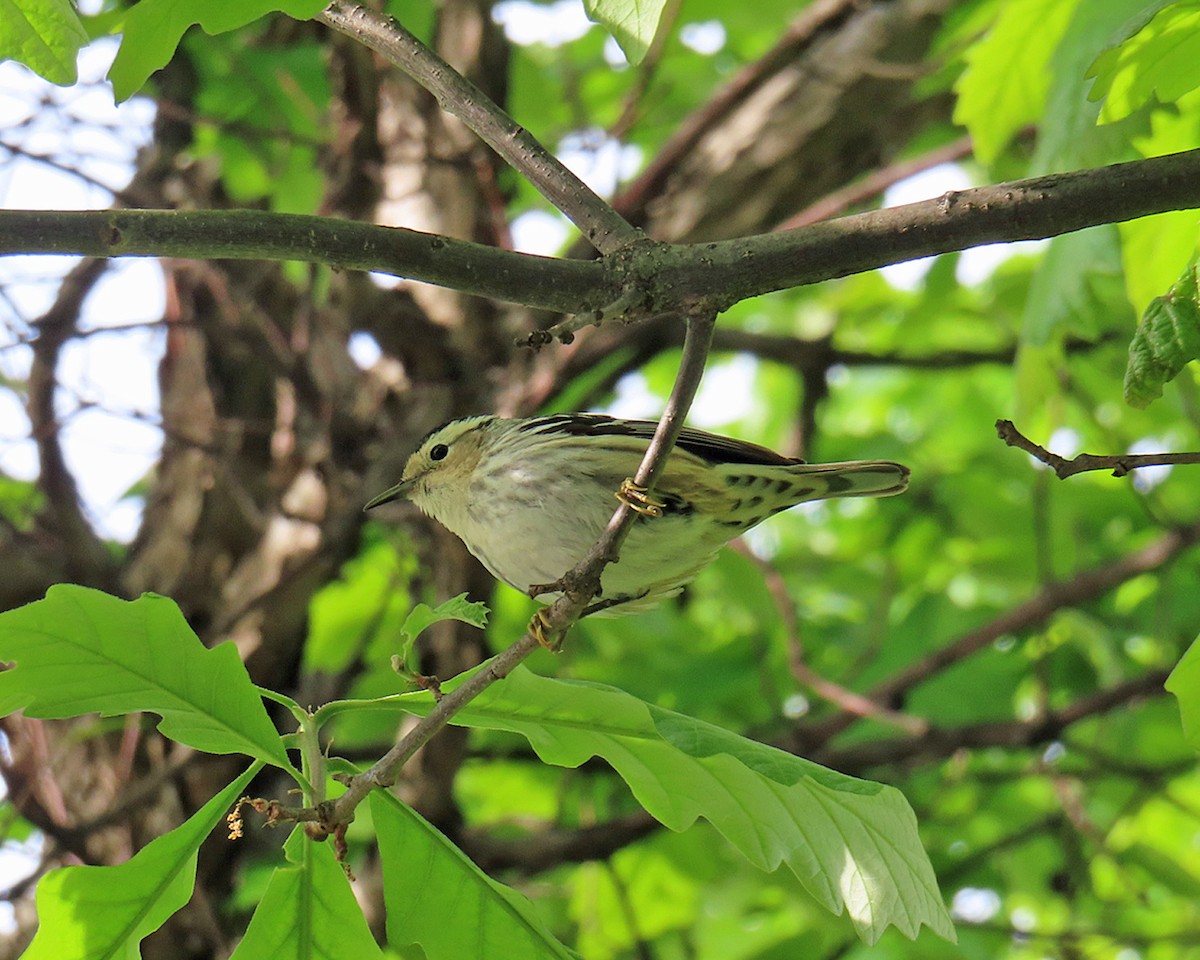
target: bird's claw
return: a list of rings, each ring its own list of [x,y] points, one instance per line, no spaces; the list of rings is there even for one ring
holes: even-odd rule
[[[633,510],[643,516],[662,517],[665,504],[651,496],[648,489],[638,484],[631,478],[626,478],[614,496]]]
[[[556,632],[549,622],[547,615],[547,608],[542,608],[535,613],[528,626],[528,631],[537,641],[543,647],[551,652],[557,653],[561,650],[562,642],[562,635],[554,636]]]

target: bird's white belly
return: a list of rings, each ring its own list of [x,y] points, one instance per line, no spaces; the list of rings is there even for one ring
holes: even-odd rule
[[[502,503],[473,493],[464,515],[446,523],[497,578],[526,593],[531,585],[552,583],[574,567],[602,534],[617,505],[615,498],[579,498],[571,478],[555,478],[536,483],[514,484],[508,488],[521,494]],[[693,519],[670,515],[659,518],[638,517],[620,552],[620,561],[607,567],[602,576],[602,599],[640,596],[652,588],[654,598],[668,595],[706,563],[720,545],[702,535],[711,528]]]

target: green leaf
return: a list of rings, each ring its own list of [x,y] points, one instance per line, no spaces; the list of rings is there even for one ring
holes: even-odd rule
[[[1197,249],[1198,221],[1196,210],[1185,210],[1132,220],[1117,226],[1121,240],[1121,256],[1127,297],[1137,313],[1143,313],[1158,293],[1172,285]]]
[[[388,943],[394,948],[418,943],[428,960],[456,960],[470,956],[495,960],[551,957],[566,960],[575,956],[552,935],[527,897],[487,876],[449,840],[414,811],[390,795],[375,791],[369,797],[383,864]],[[453,904],[453,923],[445,922],[447,904]]]
[[[380,657],[384,662],[394,651],[395,639],[411,604],[409,584],[415,570],[415,557],[410,554],[403,558],[392,543],[373,538],[375,528],[369,528],[359,554],[344,564],[337,579],[326,585],[314,596],[309,608],[309,634],[304,647],[304,669],[337,673],[361,657],[366,657],[373,644],[378,644]]]
[[[149,593],[130,603],[89,588],[55,584],[44,599],[0,615],[0,659],[17,662],[15,668],[0,674],[0,715],[23,707],[30,716],[48,718],[73,717],[96,711],[107,717],[147,710],[162,716],[158,727],[165,736],[209,753],[243,753],[290,771],[286,751],[232,642],[208,650],[202,645],[172,600]]]
[[[123,27],[123,39],[109,74],[117,101],[123,101],[139,90],[151,74],[165,66],[173,55],[184,33],[193,25],[198,24],[211,35],[232,31],[277,10],[300,20],[310,19],[326,6],[326,0],[159,0],[143,0],[128,10]]]
[[[619,690],[598,684],[541,678],[520,667],[502,683],[492,685],[453,718],[454,724],[519,733],[528,739],[542,761],[575,768],[594,756],[602,757],[623,777],[646,810],[668,827],[680,832],[704,816],[755,866],[772,871],[785,861],[809,892],[823,905],[838,915],[845,908],[861,937],[872,944],[890,924],[912,939],[923,922],[939,935],[953,940],[955,931],[938,891],[932,868],[918,838],[915,817],[903,796],[893,788],[845,776],[814,763],[708,724],[646,703]],[[420,712],[430,709],[431,697],[422,694],[394,697],[394,705]]]
[[[23,957],[27,960],[73,960],[77,958],[138,958],[140,941],[155,930],[191,898],[195,880],[197,850],[263,765],[256,763],[181,825],[157,838],[124,863],[116,866],[74,866],[53,870],[39,882],[36,895],[39,928]]]
[[[1088,166],[1099,166],[1134,157],[1129,140],[1143,130],[1150,118],[1139,113],[1120,123],[1097,125],[1100,105],[1087,99],[1092,82],[1083,76],[1097,53],[1130,18],[1144,6],[1145,0],[1088,0],[1077,7],[1048,65],[1052,79],[1043,114],[1038,120],[1038,133],[1028,175],[1035,175]]]
[[[1050,241],[1045,253],[1035,267],[1025,305],[1020,338],[1022,345],[1041,346],[1062,341],[1068,333],[1095,337],[1096,331],[1088,325],[1117,299],[1114,295],[1102,296],[1097,289],[1098,284],[1106,283],[1119,291],[1121,280],[1121,262],[1117,231],[1111,224],[1058,237]]]
[[[1187,363],[1200,356],[1200,305],[1197,287],[1197,262],[1194,258],[1165,296],[1155,298],[1146,309],[1130,345],[1124,384],[1125,399],[1132,407],[1143,408],[1162,394],[1162,385],[1175,377]]]
[[[1185,736],[1188,742],[1194,749],[1200,751],[1200,640],[1193,642],[1169,676],[1164,687],[1178,699]]]
[[[1173,102],[1200,85],[1200,0],[1179,0],[1173,3],[1161,0],[1151,5],[1122,31],[1123,42],[1104,50],[1088,69],[1087,76],[1096,78],[1088,97],[1093,101],[1104,100],[1099,117],[1102,123],[1119,120],[1155,98],[1162,103]]]
[[[89,38],[70,0],[0,0],[0,60],[10,59],[21,63],[51,82],[63,86],[74,84],[77,78],[76,60],[79,50],[88,43]]]
[[[310,841],[298,827],[285,844],[285,853],[293,866],[276,868],[241,942],[231,956],[231,960],[292,960],[308,960],[353,958],[360,960],[382,957],[344,871],[335,858],[331,844]]]
[[[976,154],[985,164],[994,161],[1001,150],[1023,126],[1037,121],[1045,105],[1053,76],[1049,66],[1057,46],[1066,31],[1079,0],[1011,0],[1001,6],[999,16],[985,37],[970,47],[966,55],[967,67],[955,86],[958,96],[953,120],[967,128],[973,138]]]
[[[432,608],[422,602],[415,605],[406,618],[401,628],[402,656],[407,659],[413,643],[418,636],[431,625],[445,620],[457,620],[481,629],[485,627],[489,611],[485,603],[468,601],[466,593],[462,593]]]
[[[665,5],[665,0],[584,0],[584,5],[588,18],[601,25],[613,35],[629,63],[636,66],[642,62],[656,33]]]

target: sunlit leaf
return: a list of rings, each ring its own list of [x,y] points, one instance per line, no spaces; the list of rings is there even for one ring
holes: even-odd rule
[[[1038,132],[1029,171],[1031,175],[1055,173],[1064,170],[1103,165],[1122,159],[1134,159],[1129,146],[1131,138],[1143,131],[1150,118],[1139,113],[1115,123],[1097,124],[1101,106],[1087,98],[1093,82],[1084,75],[1099,49],[1125,24],[1143,8],[1145,0],[1088,0],[1077,7],[1047,66],[1053,77],[1042,115],[1038,120]]]
[[[79,585],[54,585],[43,600],[0,614],[0,659],[16,662],[16,667],[0,674],[0,714],[23,708],[30,717],[64,718],[95,712],[108,716],[147,711],[159,714],[161,733],[184,744],[213,753],[243,753],[286,769],[290,767],[284,747],[232,642],[205,649],[171,600],[150,593],[131,603]]]
[[[584,0],[584,6],[589,18],[605,27],[614,37],[624,53],[628,62],[634,65],[640,64],[645,57],[659,24],[666,0]]]
[[[1037,120],[1045,104],[1053,76],[1048,66],[1055,49],[1067,28],[1078,0],[1012,0],[999,6],[999,15],[985,37],[970,48],[966,54],[967,68],[956,85],[958,96],[953,119],[971,132],[977,156],[985,162],[993,161],[999,152],[1022,127]]]
[[[285,844],[284,850],[291,865],[275,869],[243,939],[231,956],[231,960],[256,960],[269,957],[273,960],[338,960],[349,957],[371,960],[383,956],[371,933],[345,873],[336,860],[331,843],[311,842],[298,827]]]
[[[310,19],[327,5],[325,0],[144,0],[128,9],[122,29],[123,39],[109,74],[117,101],[123,101],[139,90],[151,74],[165,66],[173,55],[184,33],[197,23],[208,34],[219,34],[241,27],[271,13],[280,12],[301,20]]]
[[[1200,85],[1200,3],[1195,0],[1157,0],[1146,5],[1140,16],[1128,25],[1122,42],[1103,51],[1089,68],[1087,76],[1095,78],[1089,99],[1104,101],[1100,114],[1101,122],[1110,122],[1121,118],[1153,99],[1163,103],[1173,102]]]
[[[71,85],[77,80],[76,56],[89,39],[73,4],[68,0],[0,0],[0,60],[13,60],[23,64],[56,85]]]
[[[487,876],[449,840],[410,808],[389,795],[375,791],[369,800],[384,867],[384,890],[389,945],[397,947],[418,943],[428,960],[455,960],[466,957],[520,960],[543,957],[565,960],[573,956],[550,932],[527,897]],[[446,903],[453,903],[454,922],[446,923],[444,911]]]
[[[467,600],[467,593],[462,593],[432,608],[423,603],[419,603],[410,611],[400,630],[402,643],[407,651],[418,636],[429,627],[436,623],[448,620],[460,621],[480,629],[486,626],[488,611],[486,604]]]
[[[502,683],[494,684],[453,718],[456,724],[521,733],[545,762],[575,768],[595,755],[607,760],[624,779],[647,811],[673,830],[683,830],[704,816],[753,864],[767,871],[786,863],[816,900],[835,913],[847,912],[863,940],[873,943],[890,924],[912,938],[924,923],[941,936],[952,939],[955,933],[916,831],[916,821],[904,797],[893,788],[852,778],[706,723],[646,703],[619,690],[597,684],[547,679],[519,668]],[[417,712],[429,709],[427,696],[394,697],[392,704]]]
[[[1184,731],[1189,743],[1196,749],[1200,751],[1200,641],[1195,641],[1189,648],[1166,681],[1166,689],[1178,698]]]
[[[194,889],[197,849],[241,795],[262,764],[255,764],[181,825],[150,842],[125,863],[114,866],[71,866],[52,871],[39,882],[37,890],[38,931],[23,956],[27,960],[75,960],[79,958],[139,958],[139,941],[158,928],[190,899]]]

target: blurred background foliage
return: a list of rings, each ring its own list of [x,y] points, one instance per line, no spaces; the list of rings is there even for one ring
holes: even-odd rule
[[[958,922],[959,945],[890,934],[870,949],[810,900],[787,872],[759,874],[703,823],[678,836],[646,822],[624,784],[600,763],[566,771],[543,767],[518,737],[477,733],[411,772],[405,795],[483,865],[537,898],[554,929],[587,958],[1083,957],[1122,960],[1200,956],[1200,776],[1163,682],[1200,625],[1200,508],[1193,465],[1061,480],[995,436],[999,417],[1060,454],[1200,450],[1200,392],[1190,365],[1144,410],[1121,398],[1129,343],[1141,313],[1176,280],[1196,251],[1197,215],[1189,210],[1015,247],[954,255],[741,302],[724,315],[693,423],[814,460],[894,458],[912,467],[912,489],[899,499],[813,504],[774,519],[722,554],[679,599],[633,619],[583,621],[560,656],[535,655],[536,672],[595,680],[904,791]],[[417,293],[355,289],[321,269],[286,265],[274,281],[291,291],[279,304],[315,325],[339,317],[320,350],[358,350],[347,382],[373,400],[348,430],[295,431],[294,443],[326,443],[337,468],[349,472],[341,539],[322,535],[325,564],[288,602],[302,644],[285,676],[294,690],[369,697],[399,688],[389,662],[406,611],[465,589],[486,600],[490,584],[448,540],[407,512],[364,523],[353,514],[428,428],[453,415],[492,408],[518,414],[585,408],[656,417],[676,372],[679,332],[666,324],[595,333],[536,357],[504,346],[530,317],[507,308],[433,307]],[[869,94],[846,98],[836,116],[811,118],[814,154],[826,130],[841,156],[818,193],[779,199],[736,185],[760,232],[788,221],[831,190],[850,188],[838,213],[962,187],[1200,147],[1197,5],[1136,0],[976,0],[904,3],[837,4],[807,46],[847,36],[854,17],[883,11],[925,25],[904,62],[875,64],[881,77],[903,76],[908,111],[894,140],[854,131],[876,107]],[[563,219],[523,181],[469,149],[438,154],[433,111],[370,59],[310,27],[278,19],[214,38],[194,30],[151,91],[158,117],[137,169],[155,169],[156,202],[368,215],[390,204],[400,223],[434,229],[412,214],[414,186],[389,186],[389,166],[473,181],[468,237],[567,251],[575,240]],[[635,69],[563,3],[413,3],[391,5],[400,21],[453,53],[468,14],[485,23],[481,73],[524,127],[588,174],[653,235],[684,240],[722,187],[722,163],[737,167],[749,149],[721,131],[729,155],[693,148],[676,153],[671,171],[703,166],[713,178],[689,194],[685,176],[640,198],[628,186],[746,71],[760,70],[791,24],[821,12],[793,1],[668,3],[663,45]],[[57,821],[38,791],[16,790],[24,754],[15,749],[3,813],[10,847],[44,831],[42,866],[80,855],[63,837],[89,820],[68,801]],[[230,591],[191,594],[131,574],[151,532],[107,543],[115,582],[171,592],[211,639],[246,636]],[[482,649],[457,626],[437,638],[426,667],[443,675],[520,635],[533,604],[501,585]],[[10,550],[23,549],[46,525],[45,465],[28,478],[6,466],[0,493]],[[264,879],[261,848],[219,854],[229,869],[209,904],[217,928],[252,902]],[[31,318],[9,300],[4,391],[29,403]],[[331,734],[340,752],[372,759],[394,739],[393,718],[347,717]],[[305,349],[293,322],[276,316],[286,342],[271,358],[238,359],[262,371],[276,438],[290,352]],[[412,297],[446,339],[403,344],[387,313],[362,310],[383,296]],[[207,386],[228,422],[253,420],[219,392],[231,385],[208,330]],[[130,492],[138,505],[200,487],[201,480],[170,481],[162,465]],[[27,885],[12,886],[14,945],[28,928]],[[369,893],[372,857],[366,829],[354,829],[354,858]],[[178,344],[163,336],[141,361],[167,370]],[[817,53],[797,68],[841,74],[848,62]],[[127,770],[176,782],[184,779],[140,755]],[[378,127],[360,154],[351,147],[368,112]],[[13,157],[36,153],[13,130],[0,144]],[[221,939],[186,941],[195,955],[219,955]],[[755,137],[765,150],[773,133],[771,104]],[[240,458],[252,474],[249,442],[215,456]],[[116,202],[142,202],[142,174]],[[805,106],[791,101],[782,115],[794,126]],[[287,518],[281,482],[271,508]],[[235,271],[233,299],[252,282]],[[279,455],[259,449],[259,473]],[[7,430],[12,445],[35,427]],[[170,427],[166,406],[149,417]]]

